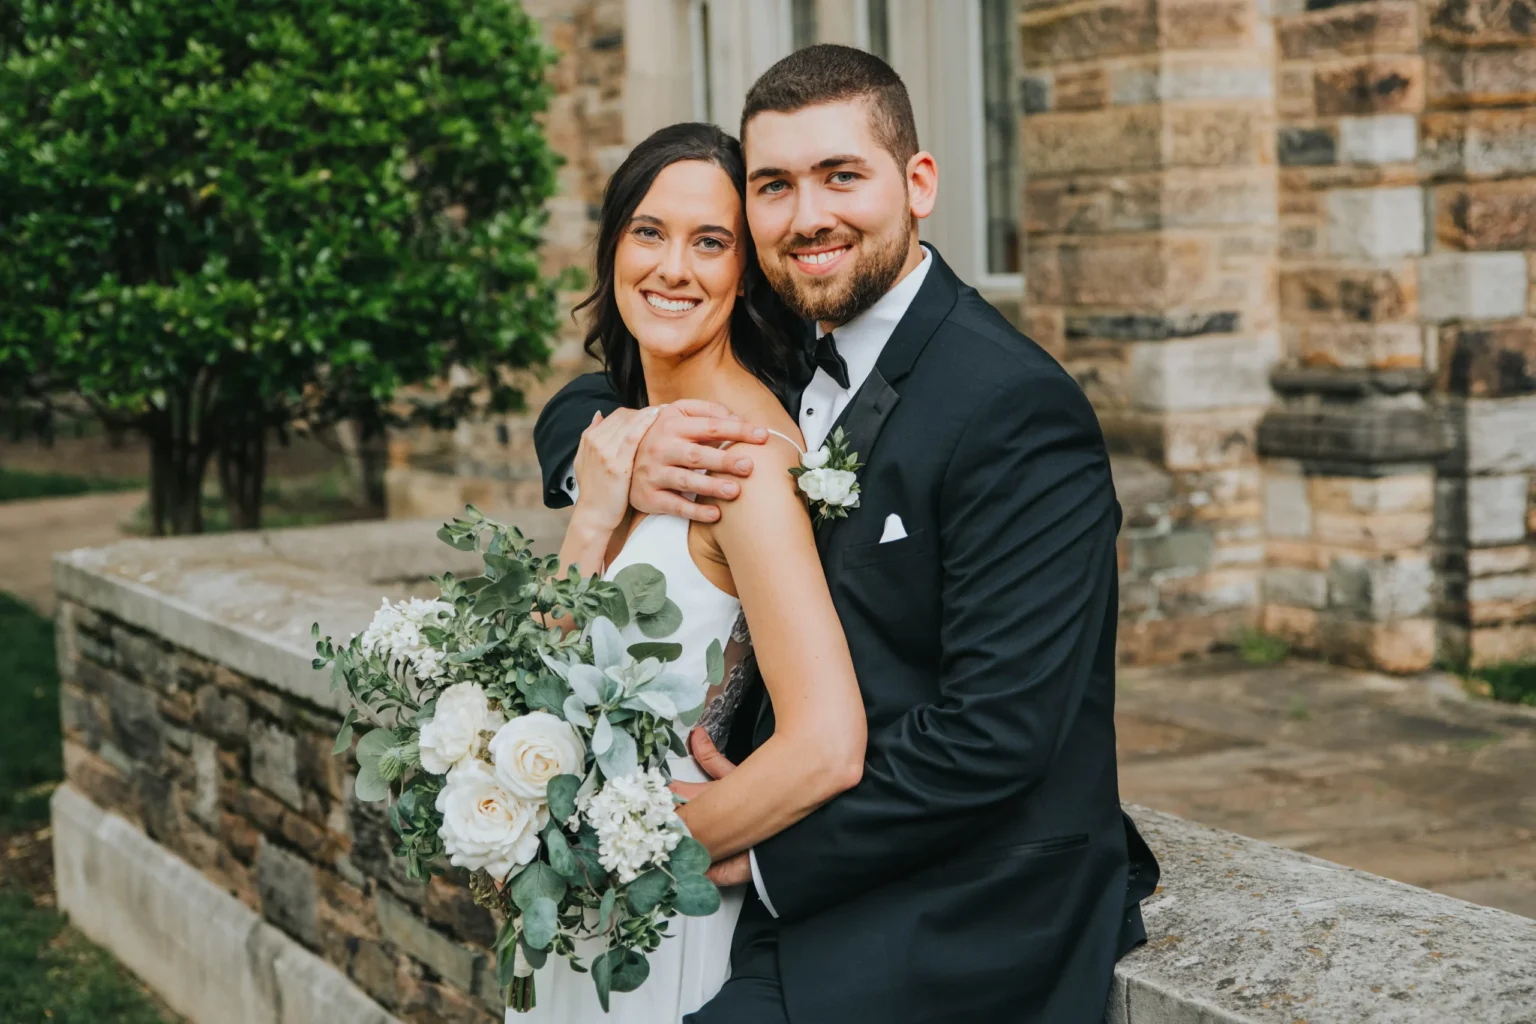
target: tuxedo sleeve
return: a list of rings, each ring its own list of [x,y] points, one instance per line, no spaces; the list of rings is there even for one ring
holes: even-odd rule
[[[753,847],[756,867],[782,921],[799,920],[913,872],[967,845],[1006,802],[1015,801],[1045,779],[1083,699],[1106,621],[1112,623],[1118,513],[1101,433],[1085,396],[1068,377],[1051,373],[1003,386],[978,406],[953,453],[938,500],[942,577],[938,698],[871,732],[861,782],[788,829]]]
[[[622,405],[605,373],[587,373],[573,380],[551,398],[539,415],[534,428],[534,444],[541,470],[545,504],[551,508],[561,508],[572,504],[573,496],[565,478],[571,469],[581,436],[597,411],[606,415]]]

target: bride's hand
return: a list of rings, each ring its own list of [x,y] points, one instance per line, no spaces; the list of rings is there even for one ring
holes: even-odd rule
[[[640,410],[618,409],[605,418],[601,413],[595,414],[592,423],[583,433],[574,462],[579,497],[574,514],[594,525],[611,532],[622,520],[629,506],[629,490],[637,447],[663,407],[655,406]]]

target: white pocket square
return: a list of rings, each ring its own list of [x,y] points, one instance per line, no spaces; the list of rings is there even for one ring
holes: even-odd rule
[[[905,538],[907,533],[899,515],[893,513],[887,516],[879,543],[887,543]]]

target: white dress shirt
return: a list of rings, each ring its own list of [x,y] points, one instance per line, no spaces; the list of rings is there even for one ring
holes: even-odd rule
[[[818,367],[802,395],[798,422],[808,450],[820,447],[831,432],[833,425],[870,374],[886,344],[913,301],[933,263],[930,252],[923,246],[921,263],[868,309],[834,331],[836,347],[847,366],[850,388],[844,389],[822,369]],[[755,854],[748,852],[754,886],[759,897],[772,916],[777,917],[758,870]],[[573,472],[569,467],[565,474],[565,490],[574,502],[579,494]],[[825,332],[818,323],[816,330],[819,339]]]
[[[921,263],[872,306],[833,332],[837,349],[847,365],[850,388],[844,389],[824,370],[817,368],[802,396],[798,420],[808,451],[820,447],[831,432],[833,425],[873,370],[880,354],[914,299],[932,264],[930,253],[923,247]],[[754,888],[770,915],[777,916],[759,872],[754,852],[748,851]],[[816,329],[818,339],[825,333],[818,323]]]

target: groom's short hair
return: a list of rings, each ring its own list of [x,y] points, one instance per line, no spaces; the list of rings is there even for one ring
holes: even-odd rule
[[[900,77],[884,60],[865,51],[838,44],[818,44],[803,48],[778,61],[760,76],[747,93],[741,120],[741,137],[744,143],[748,124],[755,115],[766,112],[790,113],[815,105],[866,98],[871,114],[871,129],[876,141],[894,157],[901,168],[920,150],[910,98]]]

